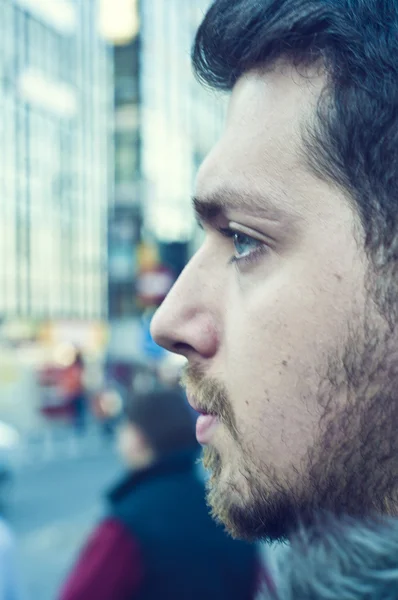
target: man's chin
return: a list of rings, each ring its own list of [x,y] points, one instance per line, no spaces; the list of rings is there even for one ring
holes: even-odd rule
[[[225,486],[211,479],[208,483],[207,500],[213,518],[224,526],[232,537],[252,542],[260,540],[270,542],[287,540],[294,529],[294,523],[298,524],[298,520],[294,518],[292,511],[286,511],[276,504],[273,508],[268,504],[264,511],[264,505],[254,501],[248,502],[244,501],[234,486]]]
[[[286,494],[279,492],[270,493],[258,488],[257,482],[247,473],[243,474],[239,469],[226,469],[217,450],[212,447],[205,447],[203,455],[203,465],[211,473],[207,483],[207,501],[213,518],[218,522],[224,525],[229,534],[236,538],[251,541],[261,540],[272,541],[282,541],[286,540],[299,523],[298,512]]]

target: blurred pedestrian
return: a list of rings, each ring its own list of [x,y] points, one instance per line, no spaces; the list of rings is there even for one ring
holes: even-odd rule
[[[73,361],[64,371],[60,379],[60,391],[71,410],[73,424],[77,432],[84,433],[86,423],[87,401],[84,380],[84,362],[81,352],[77,351]]]
[[[168,390],[159,390],[129,399],[126,408],[126,419],[120,433],[120,449],[128,468],[127,475],[109,494],[109,513],[92,534],[60,595],[60,600],[126,600],[138,598],[152,599],[217,600],[247,600],[254,597],[257,573],[257,548],[247,543],[233,540],[210,517],[205,501],[205,490],[195,468],[198,448],[194,437],[194,426],[189,409],[181,394]]]
[[[17,570],[16,550],[14,537],[8,525],[4,519],[0,517],[0,600],[20,600],[21,596],[20,583]]]

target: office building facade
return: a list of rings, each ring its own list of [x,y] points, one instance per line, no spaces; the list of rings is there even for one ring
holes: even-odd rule
[[[114,154],[115,158],[114,179],[114,205],[110,208],[109,222],[109,317],[111,321],[133,315],[137,312],[135,289],[138,263],[137,246],[140,240],[141,224],[141,187],[140,148],[141,140],[139,94],[139,65],[140,37],[138,33],[129,42],[122,45],[116,45],[114,49]]]
[[[97,32],[97,0],[0,0],[0,318],[19,317],[37,319],[97,319],[107,315],[107,233],[108,205],[114,193],[108,168],[112,163],[110,138],[113,109],[113,73],[111,49]]]
[[[191,204],[191,196],[198,167],[220,133],[223,126],[226,102],[200,86],[192,74],[190,51],[196,30],[209,4],[209,0],[193,0],[187,3],[176,0],[145,0],[141,5],[142,37],[141,68],[142,136],[141,159],[144,182],[143,205],[144,223],[147,234],[154,237],[161,245],[178,244],[188,244],[192,251],[197,243],[197,234]]]

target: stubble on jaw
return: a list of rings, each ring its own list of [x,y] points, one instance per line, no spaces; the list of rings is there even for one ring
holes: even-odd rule
[[[225,387],[215,380],[207,379],[205,373],[197,367],[188,367],[183,380],[193,392],[201,407],[218,415],[235,444],[234,455],[238,464],[227,465],[228,458],[213,447],[205,447],[203,455],[203,464],[210,473],[207,496],[213,517],[222,522],[233,536],[248,539],[285,539],[300,525],[309,526],[320,511],[362,518],[374,514],[398,515],[398,438],[396,431],[398,424],[398,335],[386,303],[383,307],[375,301],[376,296],[374,288],[368,295],[364,306],[347,325],[345,345],[329,357],[328,364],[320,367],[318,388],[315,392],[317,403],[322,413],[315,439],[301,465],[295,464],[292,456],[289,478],[275,472],[266,457],[258,456],[254,447],[248,448],[240,431]]]
[[[369,318],[361,334],[351,332],[342,360],[333,359],[328,366],[327,376],[322,379],[317,396],[323,412],[316,441],[308,450],[305,462],[300,467],[292,462],[291,471],[295,473],[296,480],[283,480],[262,457],[257,456],[242,446],[241,463],[238,467],[240,491],[234,481],[222,481],[222,461],[216,459],[213,452],[209,453],[206,462],[209,466],[216,465],[216,476],[210,480],[209,500],[214,516],[223,522],[234,536],[251,540],[260,538],[268,540],[286,539],[301,525],[309,527],[320,512],[363,518],[374,515],[398,515],[398,438],[396,431],[398,424],[398,349],[396,332],[388,327],[382,327],[377,315],[377,325]]]

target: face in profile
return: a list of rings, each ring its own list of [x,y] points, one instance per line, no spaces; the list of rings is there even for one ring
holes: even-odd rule
[[[278,66],[266,73],[254,71],[241,78],[233,90],[224,134],[203,165],[198,176],[194,207],[206,238],[153,320],[152,333],[159,343],[189,359],[184,381],[190,402],[202,414],[198,422],[198,439],[204,446],[204,463],[211,473],[208,496],[213,513],[236,537],[282,539],[301,522],[308,523],[319,508],[358,516],[375,511],[389,512],[393,503],[398,456],[396,431],[397,405],[391,401],[396,379],[393,332],[375,300],[376,277],[365,253],[363,231],[353,202],[337,187],[317,177],[306,161],[302,132],[315,119],[315,107],[325,82],[321,75],[302,76],[291,68]]]

